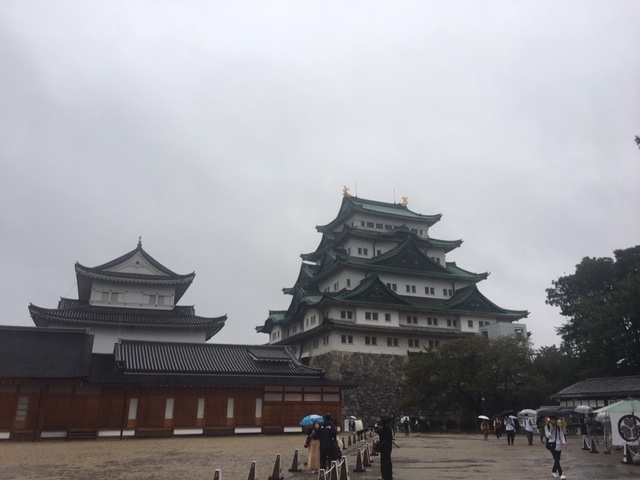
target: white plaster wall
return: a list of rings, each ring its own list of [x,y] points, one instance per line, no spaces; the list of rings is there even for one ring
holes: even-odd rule
[[[104,326],[79,327],[90,329],[90,333],[94,335],[93,353],[113,353],[114,345],[119,339],[146,341],[167,341],[185,343],[205,343],[206,339],[206,333],[204,329],[181,330],[171,329],[162,330],[164,329],[115,328],[111,328]],[[50,328],[69,328],[69,324],[57,324],[51,323]]]
[[[132,307],[150,309],[162,309],[167,310],[173,308],[175,297],[175,287],[171,286],[143,286],[125,283],[121,284],[95,280],[92,285],[92,291],[90,301],[91,304],[96,305],[108,306],[116,308],[130,308]],[[124,300],[117,304],[103,303],[101,300],[102,292],[116,292],[124,294]],[[159,305],[155,303],[151,305],[145,302],[145,295],[155,295],[156,297],[160,295],[166,297],[165,304]]]

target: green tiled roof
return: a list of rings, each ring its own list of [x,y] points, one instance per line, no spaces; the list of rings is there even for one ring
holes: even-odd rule
[[[364,199],[357,197],[343,197],[342,203],[337,217],[331,222],[323,226],[316,227],[319,231],[330,230],[342,225],[348,217],[358,211],[378,214],[392,218],[408,220],[423,223],[430,226],[438,222],[442,216],[441,214],[431,215],[425,215],[414,212],[401,204],[395,203],[390,203]]]

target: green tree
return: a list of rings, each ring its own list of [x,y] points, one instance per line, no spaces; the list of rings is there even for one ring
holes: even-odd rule
[[[439,346],[411,359],[406,365],[405,373],[410,392],[402,407],[407,408],[416,408],[429,413],[459,411],[464,412],[462,417],[467,418],[483,413],[494,414],[506,409],[518,409],[532,406],[532,397],[548,396],[549,392],[541,392],[540,388],[544,380],[532,369],[533,353],[527,341],[522,341],[513,336],[506,336],[494,339],[474,335],[468,338],[446,342]]]
[[[552,288],[547,289],[547,304],[559,307],[562,315],[568,318],[567,322],[557,329],[563,341],[562,348],[579,361],[578,380],[586,377],[636,375],[640,369],[640,245],[627,249],[614,251],[615,258],[595,258],[585,257],[577,266],[574,274],[564,276],[552,282]]]

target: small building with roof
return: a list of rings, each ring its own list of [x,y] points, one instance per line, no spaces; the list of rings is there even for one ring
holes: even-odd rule
[[[559,404],[564,407],[574,407],[580,405],[585,405],[593,407],[595,409],[609,405],[628,398],[640,398],[640,375],[634,376],[589,378],[576,383],[552,395],[552,398],[558,400]]]
[[[28,307],[36,327],[0,327],[0,439],[33,440],[48,438],[86,438],[185,435],[225,435],[245,433],[301,432],[300,420],[309,413],[329,412],[340,421],[342,414],[342,392],[347,384],[326,378],[324,370],[305,365],[284,345],[230,345],[206,343],[224,326],[227,316],[205,317],[196,315],[193,306],[181,306],[177,304],[195,277],[195,273],[179,275],[166,268],[147,253],[139,242],[136,249],[110,262],[92,268],[77,264],[78,299],[61,298],[57,308]]]

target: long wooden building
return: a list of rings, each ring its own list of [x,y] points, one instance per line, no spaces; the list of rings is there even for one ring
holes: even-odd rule
[[[342,391],[347,385],[325,378],[324,370],[303,365],[286,346],[227,345],[206,343],[224,324],[226,317],[197,317],[192,307],[175,306],[195,275],[178,275],[165,268],[144,251],[140,242],[135,250],[99,267],[89,268],[77,265],[79,300],[61,299],[57,309],[47,309],[30,305],[30,311],[36,327],[0,327],[0,439],[31,440],[50,438],[80,438],[300,432],[300,419],[310,413],[330,413],[340,421],[342,416]]]

